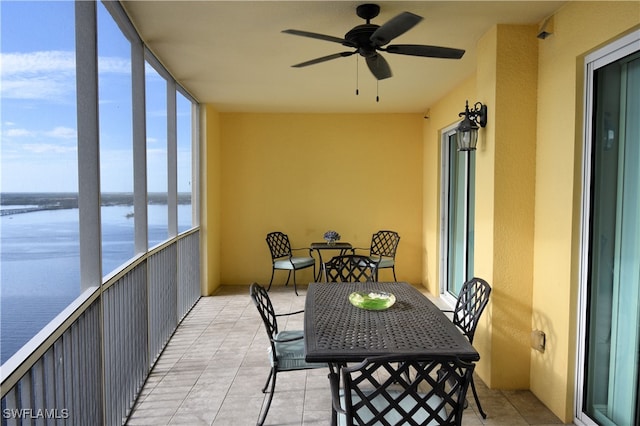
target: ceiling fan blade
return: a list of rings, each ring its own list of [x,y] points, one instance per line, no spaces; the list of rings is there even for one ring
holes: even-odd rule
[[[357,47],[350,42],[345,39],[328,35],[292,29],[282,30],[282,33],[290,34],[300,36],[322,40],[327,41],[338,43],[342,44],[346,46]]]
[[[291,66],[294,67],[299,68],[335,59],[342,57],[350,56],[356,53],[355,51],[351,52],[342,52],[325,56],[297,64]]]
[[[390,45],[383,51],[390,53],[407,55],[438,58],[453,59],[461,59],[466,50],[459,49],[436,46],[403,44],[404,45]]]
[[[381,46],[385,45],[395,38],[409,30],[423,19],[422,17],[409,12],[404,12],[391,19],[374,31],[370,38],[371,42],[376,46]]]
[[[382,80],[391,77],[392,73],[389,64],[381,55],[377,54],[373,56],[366,57],[366,62],[370,70],[377,80]]]

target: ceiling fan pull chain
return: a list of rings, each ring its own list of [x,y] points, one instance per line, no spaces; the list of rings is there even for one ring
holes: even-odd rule
[[[376,102],[379,102],[379,80],[376,80]]]
[[[359,95],[359,60],[357,55],[356,58],[356,95]]]

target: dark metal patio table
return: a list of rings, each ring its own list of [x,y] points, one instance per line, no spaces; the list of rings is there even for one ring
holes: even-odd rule
[[[397,355],[409,359],[419,356],[431,355],[454,356],[466,361],[476,361],[480,358],[478,353],[451,321],[424,295],[408,283],[396,282],[367,282],[365,283],[311,283],[308,288],[305,304],[304,334],[305,340],[306,361],[336,363],[357,362],[372,356]],[[348,299],[350,293],[363,290],[382,291],[392,293],[396,296],[396,303],[386,310],[376,311],[362,309],[351,305]]]
[[[339,366],[351,362],[359,362],[374,356],[395,355],[399,359],[418,359],[429,355],[450,356],[471,362],[479,360],[479,354],[457,328],[437,306],[410,284],[401,282],[366,282],[362,283],[311,283],[308,288],[305,303],[304,335],[305,341],[305,357],[307,362],[328,362],[331,377],[336,378]],[[389,309],[376,311],[357,308],[350,303],[348,297],[353,291],[381,291],[394,294],[397,300]],[[331,416],[331,425],[337,425],[337,413],[332,405]]]
[[[318,282],[324,275],[325,269],[325,265],[324,261],[322,257],[322,250],[328,250],[339,251],[340,255],[346,254],[349,250],[353,252],[353,248],[351,243],[345,242],[335,242],[331,243],[324,241],[326,242],[315,242],[311,243],[310,248],[311,251],[317,251],[319,259],[319,266],[318,272],[315,278]]]

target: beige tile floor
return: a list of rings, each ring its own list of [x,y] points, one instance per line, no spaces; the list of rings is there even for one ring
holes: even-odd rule
[[[129,418],[127,425],[199,425],[232,426],[255,425],[265,396],[261,391],[269,371],[267,355],[268,343],[265,331],[256,309],[250,299],[247,287],[223,286],[214,296],[201,298],[179,327],[153,369]],[[328,425],[330,416],[330,395],[326,371],[321,369],[279,374],[274,397],[265,425]],[[555,425],[563,423],[556,417],[528,391],[502,391],[489,389],[476,377],[476,384],[487,419],[481,418],[471,397],[462,425]],[[299,288],[300,296],[296,297],[291,287],[273,287],[269,294],[277,312],[289,312],[304,308],[305,287]],[[302,329],[303,315],[296,315],[278,324],[285,329]]]

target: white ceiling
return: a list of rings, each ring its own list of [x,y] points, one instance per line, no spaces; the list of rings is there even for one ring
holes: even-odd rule
[[[291,68],[292,64],[351,49],[336,43],[280,33],[285,29],[297,29],[340,37],[355,26],[366,22],[355,14],[356,7],[365,1],[145,1],[135,0],[122,3],[145,42],[174,76],[198,101],[212,104],[221,112],[415,112],[421,113],[455,86],[475,72],[477,42],[494,24],[539,24],[558,9],[565,1],[377,1],[381,8],[380,15],[371,22],[380,25],[403,11],[409,11],[425,18],[417,25],[389,44],[423,44],[459,48],[467,51],[461,60],[426,58],[385,53],[394,77],[377,82],[367,68],[363,58],[354,55],[303,68]],[[356,78],[360,94],[356,96]],[[377,92],[381,101],[375,101]]]

